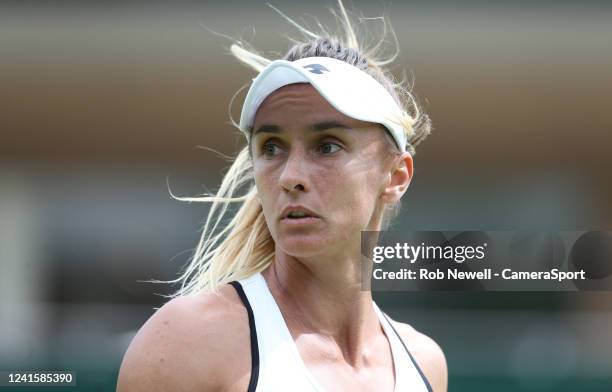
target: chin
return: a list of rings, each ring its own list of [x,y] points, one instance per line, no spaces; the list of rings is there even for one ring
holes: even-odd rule
[[[323,236],[319,234],[285,234],[276,242],[276,246],[284,252],[293,257],[310,257],[318,255],[324,252],[324,250],[330,246],[331,242],[328,237]]]

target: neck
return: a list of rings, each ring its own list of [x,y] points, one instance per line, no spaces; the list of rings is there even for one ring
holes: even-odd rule
[[[359,356],[368,340],[381,334],[381,327],[372,302],[371,292],[362,288],[360,255],[328,258],[323,263],[320,256],[317,263],[311,260],[302,260],[278,251],[274,262],[262,273],[277,303],[294,338],[302,334],[316,334],[326,340],[332,340],[348,360],[358,361]]]

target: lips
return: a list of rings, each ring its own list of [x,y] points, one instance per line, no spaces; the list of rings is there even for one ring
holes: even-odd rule
[[[280,220],[297,220],[311,218],[321,218],[311,210],[302,206],[296,205],[294,206],[289,206],[284,209],[283,210],[280,216]]]

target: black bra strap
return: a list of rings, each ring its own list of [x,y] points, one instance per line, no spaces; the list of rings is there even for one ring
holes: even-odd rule
[[[255,392],[258,380],[259,372],[259,355],[258,344],[255,321],[253,312],[247,297],[240,283],[236,281],[233,281],[228,283],[233,286],[237,292],[237,293],[247,310],[250,332],[251,354],[251,374],[247,392]]]
[[[430,384],[422,371],[415,360],[410,352],[407,348],[402,339],[387,316],[384,312],[381,311],[381,312],[396,335],[400,341],[405,350],[408,354],[412,362],[416,368],[423,380],[429,392],[432,392],[432,388]]]

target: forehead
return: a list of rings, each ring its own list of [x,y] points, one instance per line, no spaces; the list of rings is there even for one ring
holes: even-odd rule
[[[345,115],[336,109],[324,98],[319,93],[310,83],[297,83],[284,86],[273,92],[262,102],[255,115],[253,126],[254,130],[261,124],[291,122],[292,124],[309,123],[321,121],[336,121],[344,123],[349,126],[356,127],[376,126],[376,124],[369,123],[354,119]]]

